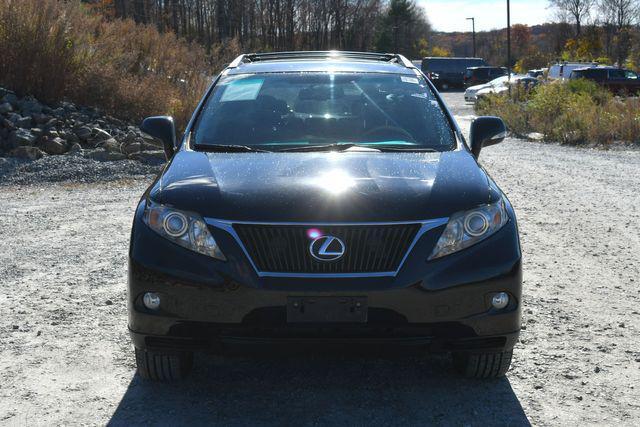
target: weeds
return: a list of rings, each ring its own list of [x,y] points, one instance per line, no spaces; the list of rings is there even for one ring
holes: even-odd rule
[[[203,48],[178,38],[172,33],[161,33],[154,27],[135,24],[132,20],[109,20],[91,12],[77,1],[43,0],[0,0],[0,84],[14,90],[21,95],[32,95],[45,102],[53,103],[65,99],[97,108],[117,117],[138,121],[145,116],[159,114],[172,114],[180,126],[184,126],[207,85],[221,64],[237,53],[238,43],[214,47],[215,56],[207,55]]]
[[[511,131],[516,135],[525,136],[529,133],[536,132],[543,134],[545,140],[576,144],[587,143],[607,144],[617,142],[640,143],[640,101],[636,98],[615,98],[609,92],[592,82],[584,80],[576,80],[567,82],[557,82],[540,86],[526,95],[511,96],[507,94],[493,95],[480,100],[475,107],[478,114],[490,114],[502,117]]]

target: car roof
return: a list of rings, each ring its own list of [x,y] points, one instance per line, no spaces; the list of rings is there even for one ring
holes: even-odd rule
[[[588,66],[592,65],[595,66],[598,64],[594,62],[562,62],[558,63],[552,64],[552,66],[580,66],[578,65]]]
[[[367,73],[388,73],[408,75],[415,75],[417,67],[402,55],[354,52],[325,51],[317,52],[283,52],[241,55],[230,64],[227,69],[227,74],[280,73],[303,72],[344,72]]]
[[[275,60],[256,63],[243,64],[230,70],[228,74],[263,73],[306,72],[344,72],[377,73],[389,73],[411,75],[415,75],[413,69],[407,68],[397,64],[388,64],[369,61],[339,60],[331,61],[309,60],[292,60],[286,61]]]
[[[482,69],[506,69],[505,67],[493,66],[476,66],[472,67],[468,67],[467,69],[471,70]]]
[[[603,70],[612,69],[615,67],[582,67],[580,68],[576,68],[571,71],[579,71],[596,70]]]
[[[480,60],[484,60],[483,58],[473,57],[425,57],[422,59],[433,60]]]

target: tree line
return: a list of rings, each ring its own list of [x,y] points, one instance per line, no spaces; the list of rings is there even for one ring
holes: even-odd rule
[[[84,0],[116,18],[130,18],[141,24],[152,24],[162,31],[172,31],[178,35],[192,41],[197,41],[210,50],[215,46],[233,40],[245,51],[323,50],[328,49],[394,51],[414,58],[425,52],[431,27],[423,10],[414,0],[182,0]]]
[[[631,55],[637,54],[632,48],[637,45],[640,40],[638,36],[638,25],[640,25],[640,0],[550,0],[549,4],[555,10],[557,21],[572,24],[575,32],[570,39],[574,51],[579,50],[582,44],[582,52],[577,56],[588,56],[587,53],[592,52],[608,58],[620,65],[624,64]]]
[[[341,49],[346,50],[399,52],[412,59],[428,56],[472,56],[471,33],[439,33],[432,31],[427,17],[429,6],[421,7],[413,0],[83,0],[112,18],[129,18],[140,24],[153,25],[162,32],[172,32],[186,40],[199,43],[214,57],[228,56],[240,52]],[[512,26],[512,65],[520,70],[543,67],[556,60],[592,60],[634,68],[640,67],[640,0],[549,0],[548,4],[554,13],[551,23],[533,26],[517,25]],[[477,36],[477,54],[493,65],[506,65],[506,29],[479,32]]]

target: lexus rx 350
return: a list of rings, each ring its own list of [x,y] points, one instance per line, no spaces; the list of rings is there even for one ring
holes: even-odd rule
[[[498,117],[478,117],[472,124],[467,142],[434,87],[412,63],[400,55],[345,52],[294,52],[241,55],[216,77],[179,139],[171,117],[150,117],[143,122],[142,130],[162,140],[169,162],[142,197],[135,212],[130,248],[129,281],[129,328],[135,349],[138,371],[143,378],[172,380],[184,377],[190,370],[194,352],[229,342],[304,342],[374,343],[391,346],[414,344],[436,351],[452,352],[454,368],[467,376],[488,378],[506,374],[520,327],[521,287],[521,252],[515,215],[510,202],[477,160],[482,148],[502,141],[507,129]]]

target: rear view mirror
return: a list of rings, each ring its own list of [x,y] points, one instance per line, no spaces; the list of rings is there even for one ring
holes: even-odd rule
[[[177,149],[176,132],[173,118],[169,116],[155,116],[144,119],[141,125],[140,129],[147,134],[159,139],[163,142],[163,146],[166,158],[170,159],[174,154]]]
[[[490,146],[502,142],[506,136],[507,129],[502,119],[501,118],[490,116],[477,117],[472,123],[470,131],[470,140],[471,150],[474,156],[478,159],[481,149],[486,146]]]

